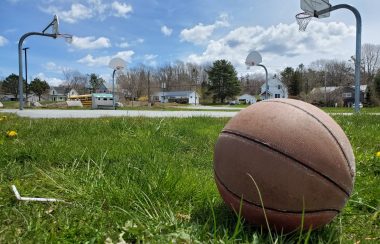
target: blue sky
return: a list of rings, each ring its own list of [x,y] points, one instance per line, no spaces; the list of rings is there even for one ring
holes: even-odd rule
[[[77,70],[83,73],[97,73],[109,81],[112,71],[106,66],[111,58],[118,57],[125,59],[129,68],[141,64],[157,66],[181,60],[185,62],[206,63],[222,58],[229,60],[233,63],[240,74],[261,72],[260,69],[245,69],[244,60],[251,49],[259,50],[263,57],[263,62],[273,74],[288,66],[296,66],[301,63],[307,64],[320,58],[348,60],[355,52],[355,20],[353,14],[347,10],[336,10],[329,18],[312,21],[305,33],[300,33],[294,17],[296,13],[301,12],[299,0],[191,0],[187,1],[171,0],[160,1],[155,0],[3,0],[0,6],[0,79],[18,72],[17,42],[25,32],[40,31],[52,20],[54,13],[60,17],[60,32],[74,35],[73,44],[68,44],[62,39],[55,40],[45,37],[28,37],[24,43],[24,47],[29,47],[28,56],[28,80],[38,76],[54,85],[58,84],[63,80],[62,70]],[[347,0],[343,2],[331,0],[331,4],[347,3],[356,7],[361,13],[363,20],[363,43],[380,44],[380,36],[378,30],[380,19],[376,16],[380,7],[380,1],[366,0]]]

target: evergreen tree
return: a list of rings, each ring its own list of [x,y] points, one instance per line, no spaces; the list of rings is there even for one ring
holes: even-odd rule
[[[226,98],[232,98],[240,93],[240,83],[238,78],[237,73],[233,65],[229,61],[225,60],[218,60],[213,63],[213,66],[206,71],[208,75],[210,82],[208,89],[213,95],[213,101],[219,100],[223,104]]]

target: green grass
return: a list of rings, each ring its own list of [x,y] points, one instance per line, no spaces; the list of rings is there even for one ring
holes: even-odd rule
[[[356,156],[357,173],[354,193],[343,212],[329,225],[311,233],[283,235],[276,233],[269,234],[264,231],[240,223],[236,215],[224,205],[217,191],[213,177],[212,163],[214,145],[219,133],[229,119],[195,118],[179,119],[114,118],[90,119],[41,119],[35,120],[7,115],[7,119],[0,122],[0,243],[18,242],[23,243],[61,242],[65,243],[119,241],[119,236],[124,233],[122,237],[127,242],[143,241],[156,243],[183,242],[239,242],[270,243],[272,239],[278,243],[353,243],[359,240],[363,243],[370,243],[380,236],[380,158],[375,158],[375,153],[380,150],[380,116],[334,116],[350,138]],[[12,184],[16,185],[22,196],[63,198],[67,203],[18,202],[10,188]],[[15,130],[18,134],[17,138],[7,138],[4,133],[9,130]]]

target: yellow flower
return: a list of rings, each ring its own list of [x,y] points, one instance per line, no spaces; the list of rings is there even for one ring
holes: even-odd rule
[[[7,136],[8,137],[12,137],[10,138],[15,137],[17,136],[17,132],[15,131],[8,131],[6,132]]]
[[[380,151],[376,153],[376,156],[380,158]]]

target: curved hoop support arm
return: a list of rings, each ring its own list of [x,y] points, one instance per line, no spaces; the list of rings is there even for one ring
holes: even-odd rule
[[[267,100],[268,96],[268,92],[269,88],[268,83],[268,73],[267,69],[264,65],[260,64],[257,64],[257,66],[263,67],[265,71],[266,75],[266,83],[265,96],[265,100]]]
[[[23,110],[23,103],[24,105],[23,96],[23,76],[22,57],[22,47],[24,40],[28,37],[33,35],[44,36],[50,37],[55,39],[59,36],[56,34],[48,34],[37,32],[31,32],[24,34],[20,39],[18,43],[18,52],[19,72],[19,94],[18,92],[19,100],[19,109],[22,110]]]
[[[356,18],[356,47],[355,68],[355,111],[357,114],[360,110],[360,105],[359,107],[360,101],[360,74],[361,52],[361,43],[362,23],[362,19],[360,14],[358,10],[354,7],[350,5],[346,4],[337,4],[339,5],[332,6],[326,9],[316,12],[314,12],[314,17],[317,17],[323,14],[344,8],[349,10],[352,11]]]

